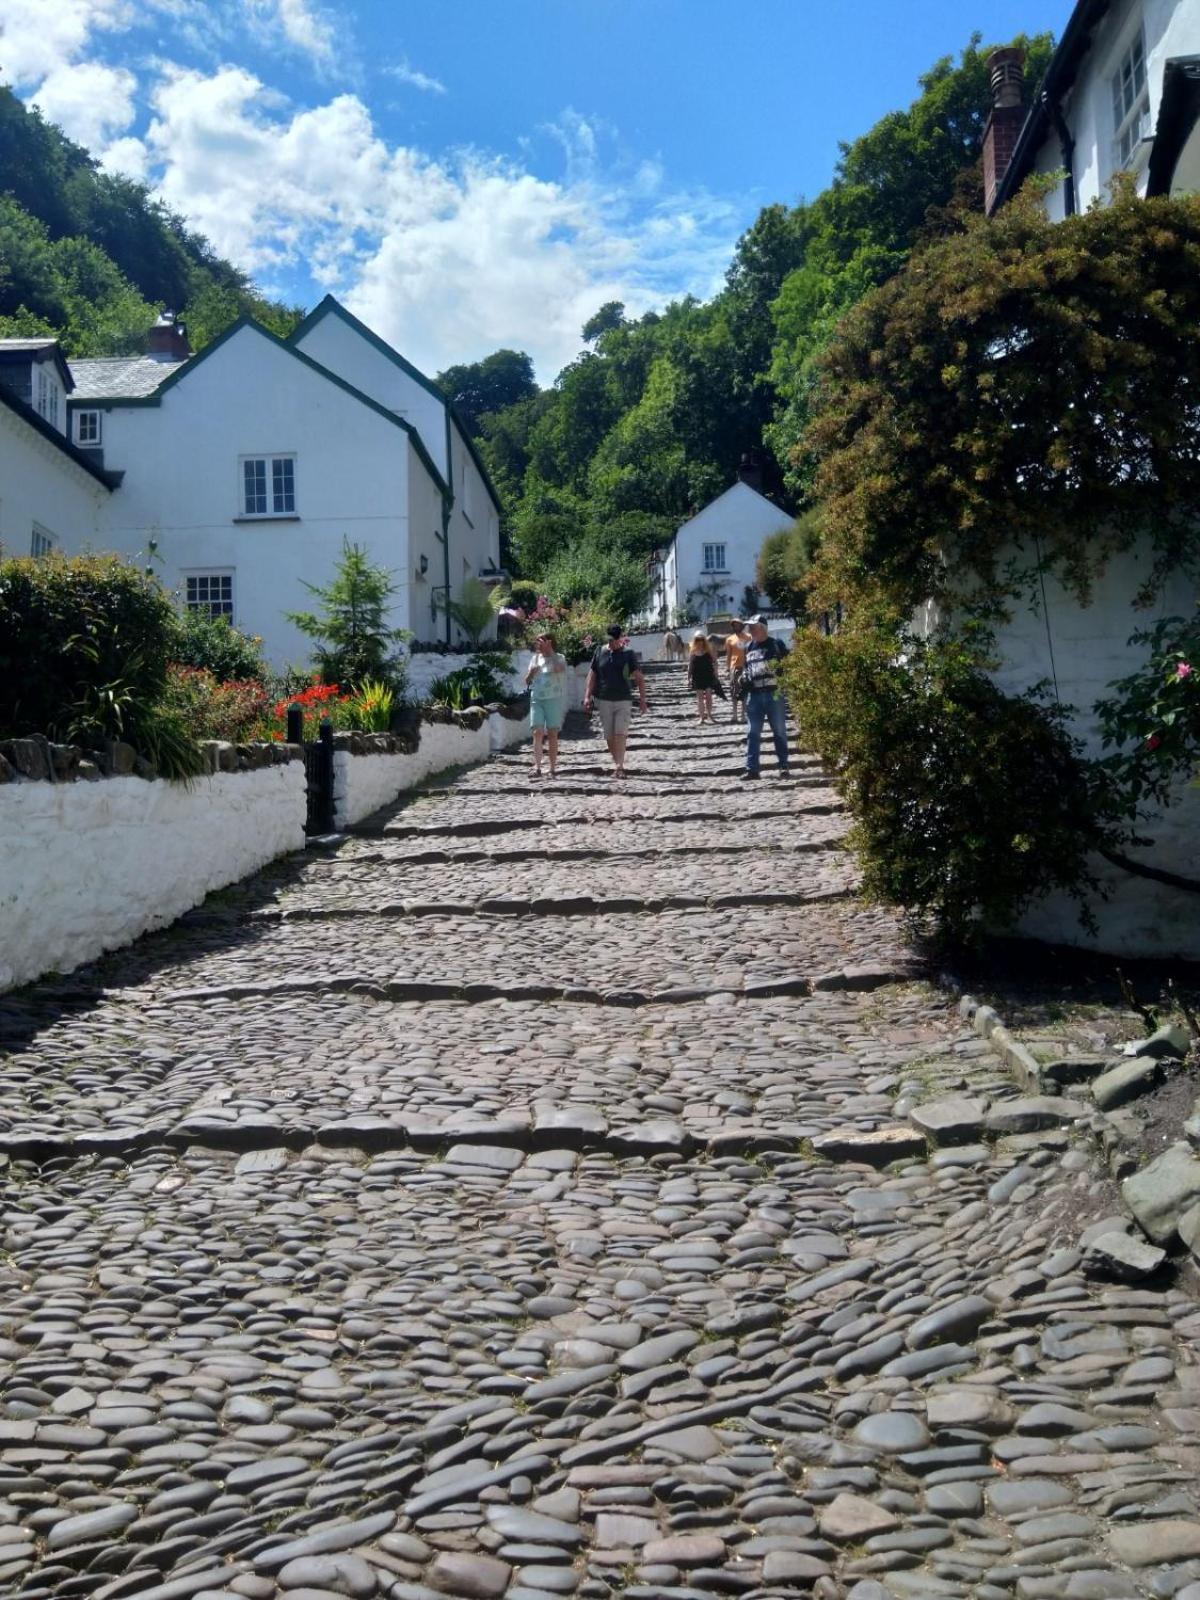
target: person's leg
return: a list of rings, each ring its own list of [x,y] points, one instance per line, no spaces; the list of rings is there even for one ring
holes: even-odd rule
[[[713,690],[708,690],[705,696],[705,705],[706,717],[709,722],[713,721],[713,711],[714,703]]]
[[[614,726],[613,755],[616,773],[620,776],[625,776],[625,755],[629,734],[632,711],[632,701],[614,702]]]
[[[547,733],[549,758],[549,771],[552,778],[556,775],[559,745],[559,728],[551,726]]]
[[[617,757],[615,745],[615,733],[614,710],[616,703],[609,701],[596,701],[597,711],[607,748],[615,763],[617,763]]]
[[[539,725],[534,727],[532,731],[533,747],[533,775],[540,775],[542,760],[544,729]]]
[[[787,771],[789,766],[787,722],[787,710],[785,698],[781,693],[777,692],[768,697],[767,713],[769,717],[776,757],[781,771]]]
[[[697,716],[699,721],[703,722],[704,718],[704,696],[703,691],[697,691],[696,697],[697,707]]]
[[[763,721],[766,714],[765,695],[750,693],[745,698],[745,704],[747,731],[745,768],[747,772],[757,775],[759,770],[761,738]]]

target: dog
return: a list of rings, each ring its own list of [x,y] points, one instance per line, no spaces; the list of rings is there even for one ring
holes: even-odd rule
[[[665,636],[662,648],[662,653],[668,660],[677,661],[682,659],[686,654],[686,646],[679,634],[673,631],[668,631]]]

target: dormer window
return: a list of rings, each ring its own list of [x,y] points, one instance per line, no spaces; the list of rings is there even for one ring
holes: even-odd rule
[[[102,441],[101,411],[90,409],[76,411],[75,416],[76,442],[79,446],[87,448],[98,448]]]
[[[1140,26],[1111,80],[1114,125],[1113,158],[1115,167],[1121,169],[1129,166],[1140,143],[1149,136],[1149,92],[1146,71],[1144,38]]]

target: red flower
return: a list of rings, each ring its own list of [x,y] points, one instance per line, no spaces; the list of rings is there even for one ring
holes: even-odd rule
[[[1147,751],[1152,751],[1158,748],[1162,742],[1159,734],[1155,733],[1147,737],[1143,745],[1143,749]]]

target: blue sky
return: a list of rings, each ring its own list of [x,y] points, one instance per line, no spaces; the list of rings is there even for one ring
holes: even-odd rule
[[[618,297],[638,312],[685,292],[707,296],[719,282],[736,239],[764,204],[815,195],[831,178],[839,146],[917,95],[917,78],[939,55],[956,54],[976,28],[988,42],[1065,26],[1072,0],[741,0],[254,0],[0,0],[0,75],[112,169],[137,175],[272,293],[308,306],[329,289],[428,371],[508,345],[530,350],[544,382],[578,351],[580,326],[602,301]]]

